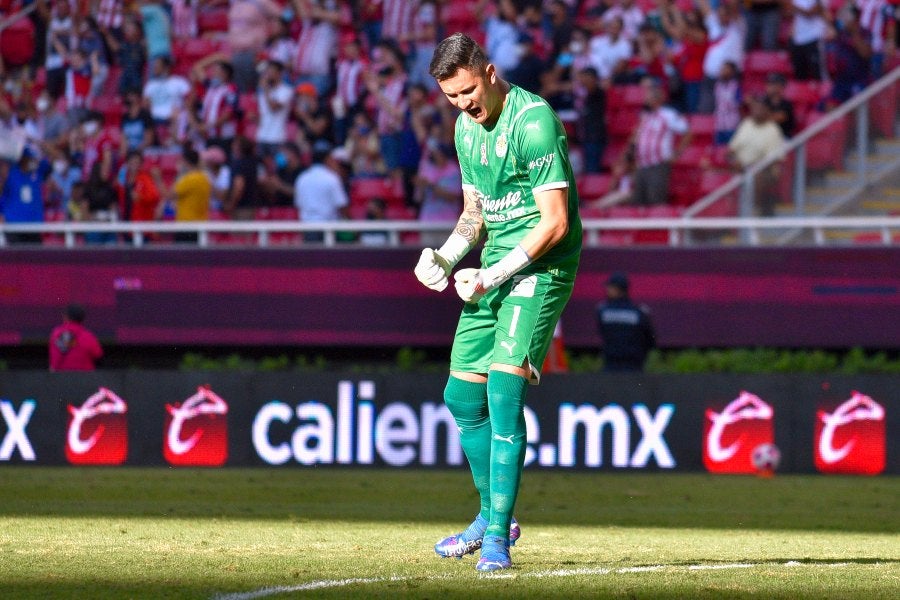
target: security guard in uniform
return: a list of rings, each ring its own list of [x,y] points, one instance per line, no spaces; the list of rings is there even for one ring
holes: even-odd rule
[[[628,295],[629,281],[623,273],[615,273],[606,282],[606,301],[597,306],[597,314],[598,332],[603,341],[601,352],[604,362],[604,371],[611,372],[634,371],[642,371],[648,353],[655,345],[655,332],[646,307],[639,306],[632,302]]]

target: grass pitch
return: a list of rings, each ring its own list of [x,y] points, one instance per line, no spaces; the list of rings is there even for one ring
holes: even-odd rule
[[[432,552],[434,541],[465,526],[478,506],[467,472],[295,468],[198,470],[4,467],[0,469],[0,598],[337,598],[360,597],[395,598],[900,598],[900,477],[858,478],[780,475],[771,479],[701,475],[550,472],[526,471],[517,511],[524,535],[513,551],[514,569],[492,576],[474,572],[475,559],[440,560]]]

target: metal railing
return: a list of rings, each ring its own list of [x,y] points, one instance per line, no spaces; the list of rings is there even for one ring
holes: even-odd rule
[[[791,185],[794,213],[799,217],[807,214],[807,185],[808,181],[807,148],[812,139],[822,134],[851,113],[855,113],[856,157],[853,186],[842,197],[823,209],[822,214],[832,213],[884,177],[900,168],[900,157],[885,165],[875,174],[869,173],[868,149],[872,138],[870,128],[870,104],[880,94],[885,93],[900,80],[900,67],[896,67],[877,81],[838,107],[830,111],[817,121],[786,142],[780,150],[770,153],[766,158],[750,167],[743,173],[736,175],[724,185],[713,191],[688,208],[682,216],[686,219],[694,218],[735,193],[739,192],[739,216],[748,217],[754,215],[754,183],[757,176],[768,168],[793,154],[793,178]],[[845,148],[836,146],[834,153],[845,153]]]
[[[450,222],[386,221],[341,221],[325,223],[304,223],[297,221],[216,221],[212,222],[125,222],[105,223],[83,222],[16,224],[0,224],[0,247],[27,247],[7,238],[11,234],[39,234],[45,238],[43,245],[70,248],[89,244],[90,235],[113,234],[115,247],[156,245],[154,237],[164,241],[178,233],[196,233],[197,239],[192,245],[203,248],[236,246],[332,248],[337,247],[374,247],[371,243],[341,240],[344,234],[384,232],[384,242],[381,247],[421,246],[422,242],[414,235],[420,233],[448,234],[454,225]],[[588,219],[583,222],[586,246],[606,246],[603,235],[612,232],[666,232],[664,244],[675,247],[699,245],[699,231],[713,236],[738,236],[741,242],[756,246],[763,244],[761,233],[795,230],[808,231],[813,244],[824,245],[829,242],[827,232],[853,230],[874,235],[885,245],[900,243],[900,216],[884,217],[821,217],[727,218],[684,219],[680,218],[605,219]],[[321,232],[324,238],[319,242],[302,242],[302,233]]]
[[[11,25],[17,22],[21,19],[29,15],[29,14],[37,9],[37,3],[33,3],[23,8],[19,11],[8,16],[0,20],[0,33]]]

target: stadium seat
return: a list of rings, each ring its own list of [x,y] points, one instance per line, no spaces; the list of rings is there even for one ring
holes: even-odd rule
[[[612,179],[612,176],[608,174],[591,173],[587,173],[580,176],[576,182],[579,198],[583,201],[595,200],[604,196],[609,190]]]
[[[210,8],[208,9],[201,9],[198,14],[198,29],[201,34],[209,32],[228,32],[228,10],[220,8]]]
[[[209,38],[202,37],[200,38],[183,40],[173,44],[173,54],[176,60],[186,60],[190,62],[194,62],[206,56],[214,53],[220,50],[220,44],[216,41]]]
[[[224,245],[245,246],[256,245],[258,236],[254,233],[220,232],[211,232],[209,235],[209,242],[214,245]],[[209,222],[225,222],[231,220],[229,216],[222,212],[217,210],[209,210]]]
[[[124,113],[124,105],[121,97],[116,94],[105,94],[94,97],[92,108],[103,115],[105,126],[109,127],[120,128],[122,117]]]
[[[609,212],[607,208],[596,208],[592,206],[582,204],[579,208],[579,214],[582,219],[600,219],[609,218]]]
[[[255,217],[257,220],[276,221],[286,221],[299,222],[299,213],[297,208],[292,206],[259,207],[255,212]],[[302,234],[294,231],[274,231],[268,233],[268,244],[274,246],[287,246],[298,245],[302,243]]]
[[[614,219],[639,219],[645,217],[645,208],[641,206],[627,205],[617,205],[609,208],[608,213],[609,218]]]
[[[822,84],[817,81],[804,81],[795,80],[787,82],[784,91],[784,97],[794,105],[795,110],[799,110],[803,112],[807,112],[817,106],[819,102],[823,99]]]
[[[895,135],[897,120],[897,97],[896,88],[892,86],[887,88],[873,97],[872,101],[869,108],[869,116],[872,127],[877,135],[887,138],[893,138]]]
[[[884,240],[881,232],[871,231],[873,232],[863,232],[855,234],[852,239],[853,243],[857,245],[884,245]],[[900,242],[900,233],[895,233],[891,235],[891,241],[895,244]]]
[[[403,190],[398,188],[389,178],[377,177],[360,177],[352,179],[350,187],[350,198],[351,204],[364,206],[368,201],[374,198],[382,198],[389,206],[402,206],[405,202]]]
[[[475,3],[468,0],[452,0],[442,4],[440,18],[445,28],[449,31],[462,31],[480,27],[479,15],[474,12]]]
[[[631,108],[623,108],[613,112],[607,112],[607,133],[613,142],[624,142],[632,135],[640,121],[640,110]]]
[[[621,158],[623,154],[627,149],[628,143],[624,140],[611,140],[609,144],[605,147],[604,152],[601,158],[601,166],[607,169],[611,169]]]
[[[385,211],[386,220],[417,220],[418,217],[417,212],[414,208],[406,206],[388,206]]]
[[[727,146],[713,146],[708,149],[708,155],[709,167],[720,169],[727,169],[731,167],[731,163],[728,156],[729,150]]]
[[[646,218],[675,218],[680,217],[683,211],[681,207],[664,204],[647,207],[645,214]]]
[[[847,116],[838,120],[821,133],[813,137],[807,145],[806,152],[807,168],[811,170],[843,169],[844,163],[844,153],[846,146],[849,124]],[[825,113],[813,112],[808,115],[804,128],[825,117]]]
[[[710,146],[707,144],[690,144],[672,163],[674,169],[690,169],[700,167],[709,161]]]
[[[703,172],[698,169],[681,169],[672,171],[669,186],[669,202],[674,205],[681,206],[687,206],[691,204],[699,198],[699,190],[698,185],[699,175]]]
[[[610,87],[607,91],[607,112],[613,112],[625,108],[637,109],[638,111],[643,106],[646,93],[643,87],[639,84],[630,84],[628,85],[615,85]]]
[[[709,146],[713,143],[715,134],[715,119],[714,115],[700,114],[692,114],[687,117],[690,131],[692,138],[692,142],[696,144]]]
[[[793,69],[788,52],[783,50],[766,51],[762,50],[754,50],[746,54],[743,66],[743,86],[745,95],[763,92],[766,79],[769,73],[781,73],[789,79],[793,76]]]
[[[291,206],[273,206],[269,207],[261,207],[255,210],[255,218],[258,220],[285,221],[298,221],[299,217],[298,208]]]
[[[789,78],[793,76],[793,67],[791,62],[789,53],[784,50],[754,50],[747,53],[744,59],[743,70],[745,74],[761,74],[764,76],[770,73],[780,73]]]
[[[64,234],[58,233],[41,233],[42,245],[49,246],[59,247],[65,245],[65,238]],[[66,214],[64,210],[60,209],[46,209],[44,212],[44,223],[58,223],[66,221]]]

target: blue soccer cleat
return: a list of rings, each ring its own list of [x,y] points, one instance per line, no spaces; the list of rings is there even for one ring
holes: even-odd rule
[[[437,543],[434,548],[436,553],[443,558],[461,558],[467,554],[472,554],[482,547],[482,539],[489,522],[479,514],[465,531],[445,538]],[[512,547],[521,536],[521,530],[516,520],[513,518],[510,525],[509,544]]]
[[[490,572],[510,568],[512,564],[510,556],[508,539],[501,536],[488,535],[484,536],[481,551],[481,556],[476,565],[476,570],[483,572]]]

